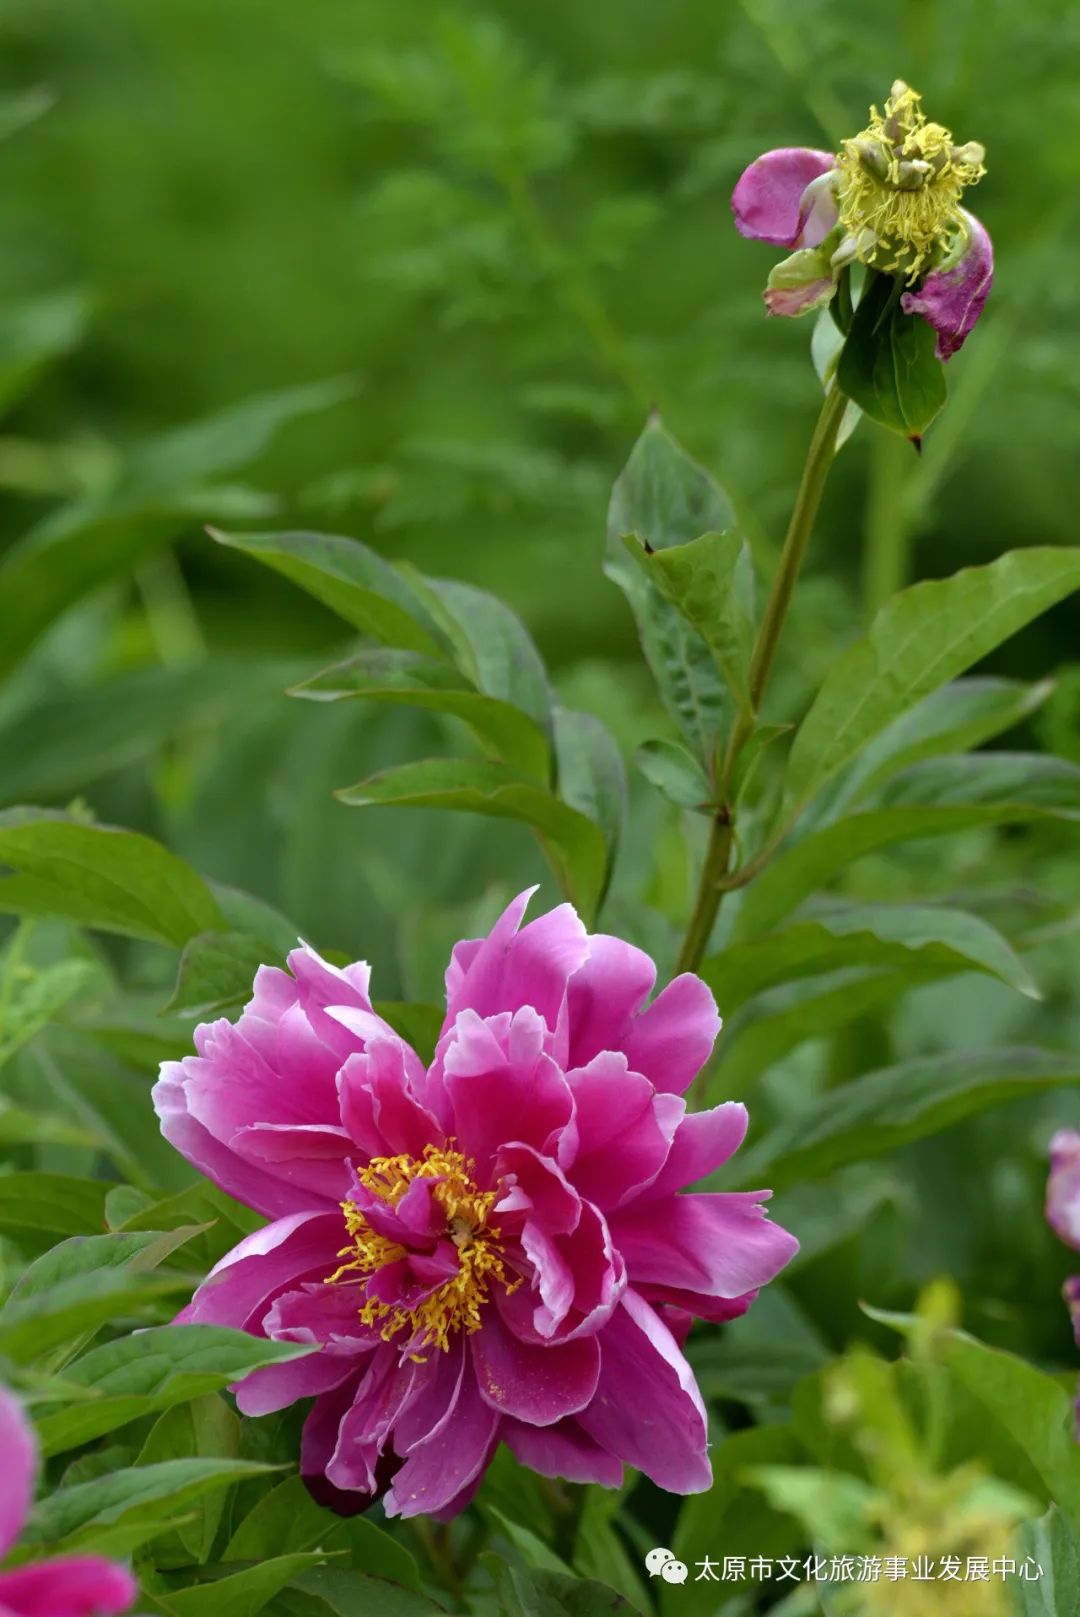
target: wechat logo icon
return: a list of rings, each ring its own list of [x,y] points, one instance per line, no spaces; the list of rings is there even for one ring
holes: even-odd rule
[[[645,1566],[651,1577],[661,1576],[667,1583],[680,1584],[687,1580],[688,1572],[686,1564],[677,1559],[671,1550],[666,1548],[654,1548],[645,1556]]]

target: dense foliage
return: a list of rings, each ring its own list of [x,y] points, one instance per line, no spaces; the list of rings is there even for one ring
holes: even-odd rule
[[[1077,414],[1075,13],[1053,0],[1016,9],[914,0],[872,20],[845,0],[572,7],[110,0],[94,9],[20,0],[5,8],[0,285],[0,1239],[0,1376],[32,1414],[44,1479],[14,1561],[76,1550],[134,1560],[142,1610],[170,1617],[408,1617],[440,1609],[496,1617],[731,1611],[1073,1612],[1080,1551],[1080,1456],[1072,1432],[1073,1343],[1060,1293],[1070,1259],[1042,1220],[1048,1138],[1078,1116],[1080,743],[1076,736]],[[329,1514],[295,1476],[300,1412],[241,1419],[226,1387],[289,1351],[231,1330],[168,1324],[215,1261],[262,1221],[200,1179],[161,1138],[149,1096],[159,1063],[190,1053],[195,1022],[240,1008],[256,972],[305,938],[335,962],[370,959],[382,1015],[430,1055],[450,945],[481,933],[526,884],[676,969],[716,808],[717,759],[745,704],[752,644],[820,396],[804,326],[762,318],[769,252],[735,236],[727,200],[738,173],[767,145],[835,146],[899,72],[989,153],[977,207],[994,235],[1000,273],[987,316],[948,370],[949,401],[916,453],[869,420],[840,449],[759,722],[733,777],[732,880],[701,968],[726,1022],[696,1101],[746,1100],[753,1132],[719,1188],[769,1187],[802,1252],[742,1320],[696,1328],[687,1345],[713,1420],[713,1489],[682,1501],[641,1480],[618,1492],[548,1482],[500,1452],[473,1506],[451,1526]],[[698,1577],[705,1558],[955,1554],[1037,1561],[1043,1580],[968,1586],[961,1606],[947,1583],[820,1589]],[[684,1584],[648,1576],[655,1545],[689,1565]]]

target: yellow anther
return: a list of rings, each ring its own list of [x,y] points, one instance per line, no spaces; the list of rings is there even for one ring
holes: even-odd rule
[[[488,1301],[491,1282],[499,1281],[510,1294],[521,1282],[507,1278],[498,1228],[487,1222],[498,1191],[481,1192],[474,1183],[475,1164],[456,1150],[428,1145],[419,1159],[406,1155],[374,1159],[356,1175],[363,1187],[394,1209],[417,1179],[432,1180],[431,1195],[446,1217],[446,1235],[456,1248],[458,1271],[413,1309],[366,1296],[358,1314],[363,1324],[378,1327],[385,1342],[407,1331],[409,1350],[414,1358],[422,1357],[416,1350],[433,1347],[448,1351],[452,1334],[463,1329],[468,1335],[482,1327],[481,1308]],[[337,1254],[345,1260],[326,1283],[364,1279],[407,1257],[407,1248],[374,1230],[357,1204],[347,1200],[341,1204],[351,1242]]]

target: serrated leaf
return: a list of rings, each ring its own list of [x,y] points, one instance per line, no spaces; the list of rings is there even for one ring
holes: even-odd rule
[[[636,533],[624,535],[624,544],[633,561],[709,647],[718,668],[732,691],[745,704],[748,700],[747,682],[754,637],[754,573],[749,547],[737,532],[706,533],[688,542],[661,549],[646,549]]]
[[[362,652],[290,688],[291,695],[320,702],[356,697],[368,701],[418,707],[456,717],[466,724],[489,754],[526,776],[546,785],[550,772],[550,751],[546,735],[533,718],[508,702],[479,692],[467,679],[448,664],[412,651],[384,648]]]
[[[207,885],[197,873],[167,849],[140,833],[84,822],[55,811],[17,807],[0,813],[0,865],[16,873],[0,876],[0,912],[28,915],[56,915],[90,927],[176,946],[222,923],[218,907]]]
[[[680,744],[657,738],[644,743],[637,751],[636,760],[639,770],[667,799],[681,807],[707,813],[711,811],[711,798],[715,795],[703,770],[689,751]]]
[[[167,1324],[95,1348],[65,1368],[67,1381],[95,1389],[96,1399],[41,1418],[38,1428],[42,1451],[46,1456],[81,1445],[141,1417],[224,1388],[262,1367],[307,1356],[312,1349],[304,1344],[277,1343],[219,1327]]]
[[[946,402],[947,390],[942,363],[935,355],[936,332],[922,316],[903,313],[900,301],[900,287],[895,277],[880,274],[871,278],[854,312],[852,322],[837,364],[836,375],[839,388],[870,418],[908,438],[918,440]]]
[[[835,662],[797,733],[788,759],[787,792],[793,803],[804,803],[886,726],[916,702],[965,671],[1027,623],[1080,587],[1080,549],[1038,547],[1007,553],[988,566],[966,569],[951,577],[917,584],[893,597],[880,609],[868,633]]]
[[[706,533],[723,533],[733,526],[733,512],[726,497],[706,472],[687,456],[654,415],[646,425],[614,487],[608,513],[605,573],[624,590],[634,612],[645,654],[665,704],[700,762],[709,764],[730,709],[726,689],[707,644],[631,558],[624,543],[625,535],[636,534],[654,553],[685,544]]]
[[[734,927],[734,936],[743,939],[765,932],[862,855],[906,841],[954,833],[973,826],[1018,823],[1042,818],[1080,820],[1080,767],[1063,759],[1034,754],[989,753],[927,760],[902,772],[879,788],[876,806],[818,829],[780,852],[746,890]]]
[[[439,649],[427,612],[398,572],[360,541],[345,537],[300,531],[275,533],[228,533],[211,528],[211,537],[224,546],[246,553],[299,586],[353,626],[383,644],[438,655]]]
[[[603,889],[607,860],[606,846],[600,829],[590,820],[539,787],[521,781],[500,765],[461,759],[436,759],[407,764],[384,772],[334,794],[345,803],[360,807],[383,805],[439,807],[515,820],[533,826],[561,877],[567,891],[587,919],[592,919]]]
[[[704,962],[700,970],[728,1016],[754,994],[774,984],[851,965],[901,967],[909,961],[922,974],[982,970],[1032,998],[1040,995],[1021,959],[997,930],[975,915],[938,906],[869,904],[838,907],[751,942],[736,944]]]
[[[819,1177],[847,1163],[878,1156],[947,1127],[965,1117],[1028,1095],[1034,1095],[1080,1081],[1080,1060],[1066,1052],[1020,1047],[919,1058],[870,1074],[817,1097],[810,1112],[800,1110],[775,1127],[760,1143],[741,1155],[737,1165],[738,1184],[749,1187],[762,1183],[778,1188],[798,1180]]]

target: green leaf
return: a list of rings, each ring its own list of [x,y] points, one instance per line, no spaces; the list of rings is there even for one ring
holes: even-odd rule
[[[98,1233],[103,1229],[105,1198],[111,1187],[108,1182],[75,1178],[66,1175],[27,1171],[0,1174],[0,1228],[8,1229],[42,1231],[55,1235],[64,1236]]]
[[[895,718],[938,687],[962,673],[1034,618],[1080,586],[1080,549],[1039,547],[1007,553],[988,566],[966,569],[949,578],[920,583],[896,595],[880,609],[869,631],[835,662],[796,735],[788,761],[787,791],[794,803],[804,803]]]
[[[129,1233],[117,1232],[101,1235],[72,1237],[57,1244],[29,1265],[12,1289],[8,1301],[21,1301],[45,1295],[58,1284],[77,1276],[124,1268],[140,1273],[149,1273],[176,1251],[203,1232],[205,1225],[192,1224],[166,1231],[148,1230]]]
[[[126,570],[139,558],[171,538],[190,523],[187,504],[195,494],[202,512],[215,506],[205,482],[255,458],[285,422],[340,402],[356,391],[352,380],[333,379],[249,398],[203,420],[171,430],[136,446],[129,454],[116,486],[106,493],[74,501],[48,516],[0,560],[0,677],[9,671],[55,618],[97,586]]]
[[[868,904],[838,907],[751,942],[737,944],[705,961],[700,971],[728,1016],[754,994],[774,984],[851,965],[902,967],[910,961],[921,973],[982,970],[1035,999],[1040,994],[1022,961],[997,930],[975,915],[936,906]]]
[[[296,1588],[307,1598],[295,1606],[287,1603],[282,1609],[291,1614],[294,1609],[299,1617],[434,1617],[446,1617],[445,1610],[426,1595],[384,1579],[333,1566],[326,1566],[301,1574],[295,1581]]]
[[[427,579],[407,568],[406,575],[451,646],[459,667],[477,690],[528,715],[549,740],[553,735],[551,695],[545,666],[524,623],[502,600],[474,585],[447,579]]]
[[[748,676],[754,637],[754,573],[749,547],[738,532],[706,533],[688,542],[663,549],[649,549],[636,534],[624,535],[624,544],[631,557],[667,602],[671,603],[708,646],[725,681],[743,704],[748,701]]]
[[[1049,1498],[1059,1507],[1074,1532],[1080,1525],[1080,1447],[1076,1443],[1074,1399],[1057,1381],[1016,1356],[991,1347],[961,1332],[950,1332],[935,1340],[936,1349],[952,1374],[1007,1431],[1032,1464],[1044,1484]]]
[[[682,451],[655,415],[647,423],[613,489],[608,515],[605,572],[624,591],[634,612],[645,653],[665,705],[701,763],[709,764],[730,705],[709,646],[639,567],[626,548],[625,536],[635,534],[655,553],[686,544],[704,534],[725,532],[733,526],[733,512],[727,498],[707,474]]]
[[[179,964],[176,987],[162,1014],[188,1015],[208,1019],[251,998],[254,976],[261,965],[279,963],[277,950],[251,933],[207,931],[194,937],[185,945]]]
[[[64,1554],[77,1548],[111,1549],[121,1542],[133,1544],[151,1536],[199,1499],[243,1479],[267,1474],[273,1468],[240,1459],[188,1458],[125,1468],[101,1478],[60,1489],[38,1502],[23,1535],[27,1551],[40,1544],[63,1547]]]
[[[1080,1610],[1080,1535],[1055,1505],[1043,1517],[1020,1524],[1015,1541],[1015,1557],[1019,1563],[1027,1558],[1043,1571],[1041,1578],[1017,1579],[1012,1586],[1015,1617],[1059,1617]]]
[[[614,1589],[637,1609],[645,1610],[650,1602],[642,1576],[627,1550],[613,1520],[619,1505],[619,1495],[609,1490],[594,1485],[586,1487],[580,1503],[580,1512],[574,1544],[574,1569],[608,1589]]]
[[[816,1097],[811,1107],[790,1115],[737,1161],[738,1183],[748,1188],[763,1182],[778,1188],[802,1179],[819,1177],[849,1162],[878,1156],[945,1128],[963,1118],[1020,1098],[1080,1082],[1080,1060],[1069,1053],[1022,1047],[1010,1049],[956,1053],[916,1059],[865,1076]]]
[[[627,786],[622,757],[615,741],[607,727],[593,715],[559,707],[554,715],[559,797],[571,808],[584,815],[601,829],[608,850],[607,873],[608,878],[622,836],[627,808]]]
[[[17,874],[0,876],[0,912],[60,916],[79,924],[172,945],[181,945],[194,935],[222,923],[216,902],[201,876],[164,847],[139,833],[83,822],[59,812],[20,807],[0,813],[0,868],[7,866]]]
[[[637,751],[635,760],[641,773],[670,801],[681,807],[707,813],[711,812],[711,801],[715,794],[703,770],[687,749],[679,744],[661,739],[646,741]]]
[[[377,805],[432,806],[520,821],[535,828],[567,891],[590,922],[602,894],[607,864],[607,850],[602,833],[594,823],[541,788],[519,780],[500,765],[461,759],[437,759],[415,762],[382,772],[334,795],[349,805],[364,807]]]
[[[110,1269],[75,1275],[60,1281],[42,1293],[8,1300],[0,1314],[0,1351],[19,1361],[36,1358],[57,1346],[124,1315],[138,1313],[156,1299],[168,1293],[190,1291],[190,1282],[177,1275],[147,1275],[128,1269]]]
[[[87,960],[67,959],[37,971],[18,987],[17,991],[0,1009],[0,1064],[4,1063],[20,1048],[37,1036],[67,1005],[101,983],[102,975],[97,965]]]
[[[1022,722],[1043,704],[1055,686],[1050,679],[1033,684],[991,677],[966,677],[942,686],[897,718],[860,752],[857,758],[837,782],[828,804],[827,819],[835,819],[891,776],[923,760],[945,754],[966,752]]]
[[[171,1592],[161,1598],[159,1610],[168,1617],[256,1617],[276,1595],[302,1573],[319,1564],[323,1559],[321,1552],[272,1556],[251,1567],[231,1572],[223,1567],[221,1576],[209,1578],[204,1582]]]
[[[257,533],[227,533],[212,528],[209,533],[218,543],[247,553],[309,593],[355,628],[386,645],[437,655],[439,649],[428,614],[401,575],[376,553],[356,539],[308,532]]]
[[[445,1019],[445,1009],[438,1006],[416,1002],[388,1001],[378,1000],[373,1003],[376,1011],[426,1062],[433,1058],[435,1047]]]
[[[224,1328],[194,1325],[166,1325],[99,1346],[67,1366],[64,1373],[68,1382],[95,1389],[96,1398],[43,1418],[38,1422],[42,1452],[47,1456],[86,1443],[137,1418],[222,1389],[265,1366],[307,1356],[312,1349],[306,1345],[272,1342]],[[229,1559],[248,1559],[238,1554]]]
[[[899,281],[895,277],[879,274],[871,278],[855,310],[853,320],[838,361],[836,376],[842,392],[872,419],[910,439],[918,440],[945,403],[947,391],[942,363],[935,356],[936,333],[923,317],[902,312]]]
[[[314,1501],[300,1477],[290,1477],[266,1494],[244,1518],[227,1546],[222,1558],[229,1562],[257,1560],[271,1554],[294,1553],[320,1547],[326,1551],[347,1554],[354,1569],[414,1589],[420,1589],[420,1577],[416,1562],[406,1547],[364,1516],[340,1518]]]
[[[496,1571],[501,1613],[508,1617],[641,1617],[640,1609],[623,1596],[604,1584],[538,1568],[496,1565]]]
[[[1080,820],[1080,767],[1065,760],[1038,755],[990,753],[928,760],[910,768],[885,784],[878,794],[879,808],[871,808],[818,829],[780,852],[746,890],[734,927],[734,936],[742,940],[765,932],[862,855],[902,842],[957,832],[972,826],[1015,823],[1042,818]]]
[[[90,312],[90,300],[82,289],[64,289],[26,299],[5,298],[0,306],[0,412],[6,412],[31,388],[43,372],[56,360],[76,347],[85,332]],[[12,103],[6,97],[0,112],[0,125]]]
[[[545,785],[551,772],[548,738],[533,718],[507,701],[479,693],[466,677],[445,663],[412,651],[382,648],[364,651],[292,687],[288,694],[317,701],[330,701],[353,697],[371,701],[419,707],[462,719],[490,755]]]
[[[143,1468],[190,1460],[223,1463],[234,1462],[241,1449],[242,1429],[239,1417],[220,1395],[208,1394],[166,1409],[155,1421],[135,1463]],[[209,1559],[224,1516],[226,1495],[216,1490],[195,1502],[189,1517],[155,1545],[155,1563],[160,1569],[206,1563]]]

